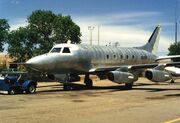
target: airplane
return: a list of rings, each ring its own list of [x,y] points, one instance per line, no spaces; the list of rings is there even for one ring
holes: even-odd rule
[[[92,88],[93,82],[89,75],[97,75],[101,79],[108,79],[113,82],[120,84],[124,83],[127,89],[131,89],[135,81],[137,81],[140,76],[143,75],[148,79],[154,82],[164,82],[169,80],[173,81],[176,76],[175,72],[173,70],[169,71],[164,68],[173,66],[180,65],[180,62],[174,62],[163,64],[157,63],[158,58],[155,54],[158,47],[159,37],[161,29],[161,25],[158,25],[153,32],[146,44],[140,47],[126,47],[104,46],[96,46],[77,44],[69,44],[71,43],[63,44],[58,44],[54,46],[48,53],[42,55],[36,56],[27,61],[25,65],[35,70],[40,71],[46,74],[49,78],[54,80],[58,80],[63,83],[63,90],[71,90],[72,88],[70,83],[73,82],[80,81],[80,75],[85,75],[84,82],[88,88]],[[174,58],[172,57],[159,58],[164,59]],[[177,69],[180,71],[180,69],[178,67]]]

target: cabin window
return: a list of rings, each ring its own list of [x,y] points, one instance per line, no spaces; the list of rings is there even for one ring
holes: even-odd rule
[[[109,55],[107,55],[107,59],[109,59]]]
[[[141,56],[141,59],[147,59],[147,58],[146,54],[145,56]]]
[[[123,59],[123,55],[121,55],[121,59]]]
[[[64,47],[62,54],[63,53],[70,53],[70,49],[68,47]]]
[[[136,58],[134,57],[136,56],[132,55],[132,59]]]
[[[114,59],[116,59],[116,55],[114,55]]]
[[[127,54],[126,56],[127,60],[129,57]]]
[[[61,52],[61,48],[53,48],[51,51],[51,53],[60,53]]]

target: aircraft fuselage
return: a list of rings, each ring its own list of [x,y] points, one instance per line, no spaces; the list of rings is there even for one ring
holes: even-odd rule
[[[26,62],[32,66],[29,66],[33,68],[40,71],[52,73],[71,73],[75,72],[81,74],[86,73],[90,70],[94,68],[105,67],[112,67],[125,65],[142,64],[154,63],[156,58],[156,56],[151,53],[141,49],[133,48],[126,48],[111,46],[92,46],[86,45],[66,44],[58,44],[53,47],[50,51],[50,52],[33,58]]]

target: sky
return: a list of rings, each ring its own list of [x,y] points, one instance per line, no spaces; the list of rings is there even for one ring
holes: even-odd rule
[[[0,18],[4,18],[7,19],[11,27],[10,30],[14,30],[21,26],[26,26],[27,24],[26,18],[31,15],[32,11],[40,9],[45,10],[50,10],[55,13],[65,15],[70,15],[75,23],[80,26],[82,35],[81,38],[83,44],[89,44],[90,36],[90,30],[88,30],[88,26],[94,27],[94,30],[92,32],[93,45],[97,45],[98,35],[98,24],[99,26],[99,33],[100,45],[106,45],[110,43],[112,46],[115,42],[119,42],[120,47],[125,47],[140,46],[145,44],[148,40],[151,34],[157,25],[161,25],[162,29],[160,37],[160,42],[158,50],[158,55],[166,55],[168,52],[168,48],[170,44],[174,42],[174,32],[175,14],[179,24],[180,16],[179,18],[180,10],[180,0],[0,0]],[[180,36],[180,30],[177,35]],[[178,23],[178,28],[180,27]]]

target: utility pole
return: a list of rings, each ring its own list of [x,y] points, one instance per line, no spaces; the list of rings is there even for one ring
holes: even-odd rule
[[[178,33],[177,24],[177,20],[175,23],[175,44],[177,44],[177,31]]]
[[[100,36],[99,38],[99,30],[100,26],[98,24],[98,47],[100,42],[99,41]]]
[[[92,47],[92,33],[95,27],[88,26],[88,30],[90,31],[90,44]]]
[[[179,43],[178,42],[178,23],[179,15],[178,17],[179,4],[179,0],[178,1],[178,3],[175,9],[175,44]]]

